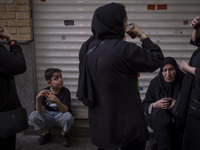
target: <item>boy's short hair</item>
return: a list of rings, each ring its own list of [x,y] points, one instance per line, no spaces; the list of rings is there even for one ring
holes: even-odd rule
[[[51,78],[52,78],[54,73],[57,72],[63,72],[58,68],[50,68],[46,69],[46,70],[44,74],[44,78],[45,76],[46,81],[51,80]]]

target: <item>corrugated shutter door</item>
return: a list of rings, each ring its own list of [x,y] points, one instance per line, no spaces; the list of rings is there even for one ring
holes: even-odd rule
[[[78,57],[79,50],[83,42],[89,38],[91,34],[91,20],[95,9],[100,6],[114,1],[100,0],[36,0],[32,0],[35,49],[36,69],[37,91],[38,92],[47,85],[43,76],[45,69],[51,67],[57,67],[63,70],[64,86],[70,89],[72,97],[72,105],[76,118],[87,118],[87,108],[76,98],[76,94],[78,79],[78,66],[79,62]],[[178,1],[171,0],[165,0],[161,1],[153,0],[115,0],[114,2],[125,4],[128,15],[129,22],[136,22],[152,40],[158,44],[162,49],[166,57],[167,56],[171,56],[175,57],[179,64],[183,60],[188,60],[195,48],[189,44],[192,30],[189,26],[191,19],[200,14],[200,0],[176,0]],[[141,73],[139,80],[141,91],[141,98],[143,100],[150,81],[158,72],[157,70],[153,73]],[[64,26],[64,20],[74,20],[74,26]],[[142,44],[138,39],[132,40],[127,35],[127,40]]]

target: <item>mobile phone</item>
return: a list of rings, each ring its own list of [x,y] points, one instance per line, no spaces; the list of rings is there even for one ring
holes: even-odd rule
[[[167,103],[168,101],[168,103],[170,107],[172,103],[169,98],[166,98]]]

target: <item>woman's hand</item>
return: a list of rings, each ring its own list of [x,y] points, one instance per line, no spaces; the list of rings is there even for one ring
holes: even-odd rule
[[[166,99],[167,98],[163,98],[159,100],[154,103],[153,103],[152,107],[154,108],[167,109],[168,109],[169,105],[169,104]]]
[[[142,32],[142,29],[135,23],[133,22],[131,23],[127,26],[132,26],[132,28],[126,32],[128,33],[126,34],[133,34],[137,36],[138,34]]]
[[[171,105],[167,108],[170,109],[172,109],[175,104],[176,100],[175,100],[171,98],[167,98],[171,101]]]
[[[127,35],[128,33],[131,37],[132,38],[139,37],[142,42],[145,38],[147,38],[146,34],[142,31],[142,30],[137,24],[132,22],[133,23],[131,23],[127,26],[132,26],[132,28],[127,31]]]

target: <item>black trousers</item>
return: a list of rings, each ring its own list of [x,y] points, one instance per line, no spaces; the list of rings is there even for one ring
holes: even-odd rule
[[[154,131],[154,135],[157,145],[157,149],[160,150],[168,150],[170,148],[172,150],[180,150],[179,137],[178,132],[176,132],[175,128],[175,124],[172,120],[172,115],[169,110],[162,110],[153,115],[154,116],[152,122],[152,126]]]
[[[98,150],[120,150],[118,149],[123,150],[145,150],[146,144],[145,137],[142,135],[138,137],[132,142],[123,147],[115,149],[108,149],[102,148],[98,148]]]
[[[0,149],[3,148],[3,150],[15,150],[16,136],[17,135],[14,135],[5,139],[1,139],[0,137]]]

